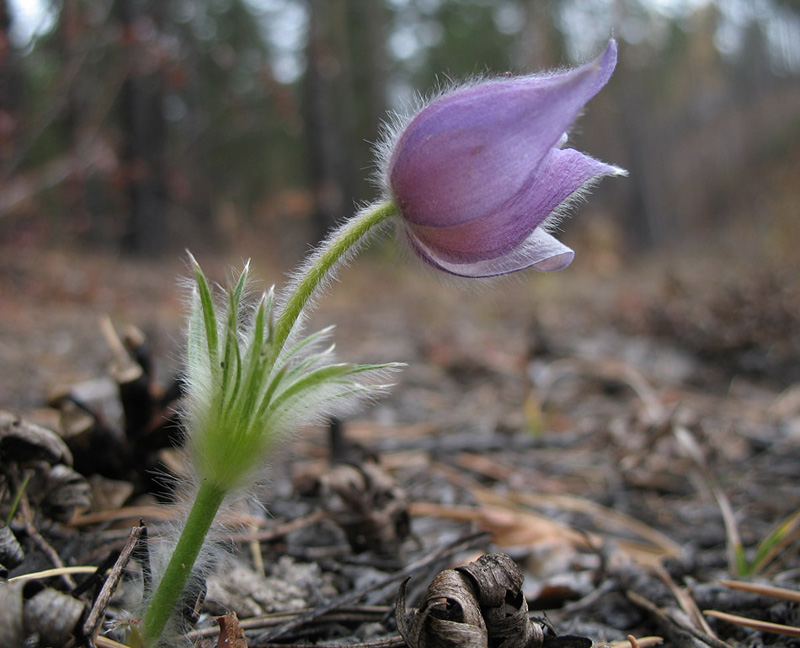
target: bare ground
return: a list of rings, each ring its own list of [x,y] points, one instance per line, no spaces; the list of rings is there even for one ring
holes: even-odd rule
[[[233,608],[242,619],[300,608],[321,613],[326,604],[346,614],[337,621],[316,618],[284,633],[282,640],[364,641],[397,635],[391,606],[402,575],[412,575],[408,601],[416,606],[435,572],[492,550],[510,554],[525,573],[524,595],[533,614],[546,614],[557,635],[580,635],[602,643],[658,635],[669,645],[796,645],[797,639],[743,627],[701,612],[715,610],[798,627],[798,603],[739,591],[718,581],[735,579],[799,590],[800,428],[800,282],[794,270],[744,269],[704,254],[661,257],[622,264],[598,254],[559,275],[516,278],[479,291],[446,285],[379,250],[347,269],[315,315],[312,325],[337,324],[338,355],[349,360],[408,362],[393,394],[344,425],[346,439],[367,449],[352,456],[363,474],[366,455],[376,455],[387,480],[384,501],[367,498],[366,549],[349,543],[326,429],[311,430],[288,444],[270,471],[261,498],[272,517],[248,509],[248,528],[235,531],[234,566],[210,581],[205,611],[218,614]],[[186,274],[184,261],[135,262],[106,255],[5,248],[0,259],[0,408],[57,427],[58,415],[45,407],[49,395],[106,376],[112,353],[99,331],[99,319],[108,315],[118,329],[132,323],[145,331],[156,363],[155,382],[165,386],[179,365],[183,297],[176,277]],[[120,543],[138,516],[125,508],[150,500],[118,502],[114,513],[82,508],[72,520],[54,522],[35,510],[35,524],[67,565],[95,564]],[[30,557],[10,576],[45,568],[49,560],[22,530]],[[411,535],[380,536],[400,507],[409,513]],[[228,260],[200,259],[210,276],[224,282]],[[280,271],[256,263],[255,273],[267,282],[281,281]],[[269,640],[265,622],[247,634],[251,647]],[[168,511],[149,508],[144,516],[154,532]],[[12,489],[4,491],[3,516],[8,509]],[[460,548],[449,553],[441,548],[461,540]]]

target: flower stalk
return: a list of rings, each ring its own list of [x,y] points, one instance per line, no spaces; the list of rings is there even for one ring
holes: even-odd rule
[[[206,538],[225,496],[225,492],[215,484],[205,483],[200,486],[184,528],[158,587],[144,615],[141,626],[141,632],[146,646],[153,645],[161,636],[176,604],[180,597]]]
[[[384,202],[373,207],[348,222],[331,236],[296,284],[276,324],[274,346],[279,354],[298,321],[306,306],[320,287],[329,277],[332,269],[359,247],[367,235],[376,227],[395,215],[397,210],[393,202]]]

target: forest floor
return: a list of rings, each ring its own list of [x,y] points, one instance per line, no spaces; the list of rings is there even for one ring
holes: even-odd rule
[[[443,645],[441,616],[457,634],[481,623],[464,612],[478,591],[477,615],[488,614],[479,579],[515,581],[500,593],[505,616],[528,609],[549,645],[603,644],[685,646],[800,646],[800,273],[731,263],[727,254],[665,254],[624,264],[598,254],[560,274],[517,277],[478,290],[445,284],[379,249],[344,271],[311,320],[312,328],[336,323],[337,355],[345,360],[407,362],[391,394],[342,424],[347,462],[331,462],[331,430],[321,426],[285,442],[258,496],[267,513],[249,501],[232,509],[224,568],[210,574],[192,641],[216,647],[214,616],[236,611],[250,648],[283,643],[402,645],[397,624],[413,647]],[[172,419],[174,401],[165,397],[180,364],[184,294],[176,278],[187,275],[185,261],[133,261],[105,255],[5,248],[0,257],[0,407],[13,417],[0,420],[0,514],[5,520],[21,491],[10,528],[25,555],[17,565],[0,539],[0,561],[13,579],[56,567],[102,566],[104,579],[140,519],[146,524],[154,561],[163,524],[180,513],[155,502],[149,471],[160,461],[180,472],[180,459],[159,443],[110,471],[109,439],[132,434],[117,390],[127,379],[104,317],[121,335],[130,324],[142,330],[152,364],[147,387],[161,418]],[[96,645],[110,645],[136,592],[137,560],[132,560],[110,601],[97,602],[101,577],[86,572],[8,581],[0,626],[67,637],[102,631]],[[471,580],[443,593],[430,583],[439,571],[498,553],[510,555],[525,581],[491,572],[506,565],[497,559],[471,569]],[[58,592],[67,628],[40,628],[24,613],[41,592]],[[199,259],[210,278],[224,282],[233,256]],[[748,628],[720,612],[782,625],[778,632]],[[410,576],[405,602],[425,613],[393,613],[400,585]],[[281,283],[281,273],[255,263],[255,276]],[[35,425],[57,431],[71,449],[67,454]],[[741,582],[790,590],[743,592]],[[164,427],[151,416],[139,425],[149,434]],[[491,647],[505,637],[487,621]],[[525,646],[513,637],[504,646]]]

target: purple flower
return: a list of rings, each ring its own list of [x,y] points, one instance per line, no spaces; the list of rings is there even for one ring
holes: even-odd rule
[[[570,205],[604,175],[625,175],[625,170],[599,161],[571,148],[562,148],[566,141],[565,133],[585,104],[607,83],[616,65],[617,45],[613,39],[597,60],[570,71],[548,75],[500,78],[457,89],[438,98],[413,117],[394,143],[386,170],[389,192],[400,213],[401,228],[412,249],[426,262],[446,272],[467,277],[488,277],[530,268],[541,271],[564,269],[571,261],[575,253],[548,233]]]

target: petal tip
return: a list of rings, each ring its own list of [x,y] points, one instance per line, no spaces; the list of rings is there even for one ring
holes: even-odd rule
[[[570,265],[574,258],[574,251],[567,247],[564,251],[541,261],[531,266],[531,269],[541,272],[555,272],[563,269]]]
[[[598,72],[598,76],[601,80],[601,87],[608,82],[614,71],[617,63],[618,55],[618,47],[616,39],[611,37],[603,53],[591,64]]]
[[[608,65],[613,70],[616,65],[618,57],[618,44],[615,38],[611,37],[608,42],[604,51],[597,59],[597,61],[600,66],[604,66]]]

